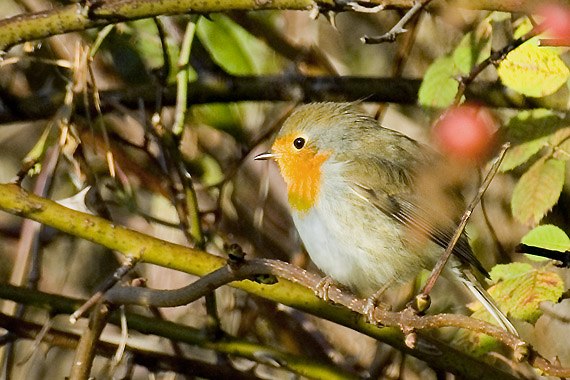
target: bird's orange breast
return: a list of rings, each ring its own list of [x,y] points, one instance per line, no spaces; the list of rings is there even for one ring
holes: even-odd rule
[[[285,136],[275,141],[272,148],[274,153],[282,175],[287,185],[289,202],[292,208],[302,213],[306,213],[315,203],[318,198],[321,187],[322,175],[322,165],[331,155],[325,152],[319,153],[314,148],[307,146],[300,150],[296,150],[293,145],[294,136]]]

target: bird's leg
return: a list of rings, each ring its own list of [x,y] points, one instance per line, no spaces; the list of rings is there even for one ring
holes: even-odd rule
[[[366,305],[364,309],[364,314],[367,318],[370,323],[376,324],[376,321],[374,317],[374,312],[377,307],[387,311],[391,310],[391,306],[387,304],[383,303],[379,301],[383,294],[390,286],[390,282],[387,282],[377,291],[371,296],[366,299]]]

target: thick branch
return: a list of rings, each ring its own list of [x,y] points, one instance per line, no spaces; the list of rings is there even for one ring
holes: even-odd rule
[[[129,256],[140,257],[142,261],[201,276],[205,275],[225,265],[225,260],[202,251],[185,247],[154,238],[113,224],[101,218],[69,209],[54,202],[33,195],[12,184],[0,184],[0,209],[10,213],[26,217],[60,230],[105,246]],[[416,357],[428,362],[434,367],[455,373],[465,378],[481,380],[498,378],[509,379],[510,375],[443,344],[421,336],[422,343],[412,350],[405,345],[402,333],[398,328],[380,328],[365,322],[363,317],[347,309],[334,306],[317,298],[310,289],[286,280],[280,280],[278,284],[268,285],[247,281],[233,282],[232,286],[273,301],[281,303],[349,327],[380,340]],[[433,345],[434,350],[423,350],[424,345]],[[334,292],[329,292],[330,297],[334,297]]]
[[[337,370],[330,372],[327,366],[321,365],[305,357],[300,358],[266,346],[230,337],[214,341],[210,340],[202,331],[176,323],[158,320],[127,312],[127,323],[130,328],[146,334],[152,334],[204,348],[251,359],[256,361],[263,357],[270,358],[272,363],[284,363],[285,367],[297,373],[313,378],[322,378],[331,379],[340,377],[345,374]],[[516,380],[514,376],[488,364],[475,359],[440,342],[423,336],[419,341],[420,347],[412,351],[401,344],[402,336],[398,329],[388,328],[379,328],[365,323],[353,317],[347,326],[383,341],[399,341],[404,352],[427,361],[431,367],[439,368],[456,373],[466,379],[481,380],[501,379],[506,380]],[[20,288],[5,284],[0,284],[0,298],[48,309],[53,313],[70,313],[81,303],[75,300],[52,294]],[[323,309],[336,310],[341,314],[342,310],[322,301]],[[109,320],[113,323],[118,323],[118,318],[114,316]]]
[[[189,84],[187,97],[188,105],[218,102],[263,101],[365,101],[411,105],[417,104],[417,95],[421,83],[420,79],[372,77],[331,76],[311,77],[295,74],[287,74],[276,76],[243,76],[203,77]],[[561,106],[555,103],[546,104],[549,100],[526,99],[509,91],[499,83],[483,82],[473,82],[466,90],[466,99],[493,107],[528,108],[546,107],[556,109]],[[0,122],[6,122],[41,119],[52,117],[64,100],[64,93],[51,96],[35,96],[13,100],[12,111],[15,117],[0,113]],[[116,103],[136,110],[143,101],[149,110],[154,108],[157,90],[155,86],[146,85],[121,89],[100,91],[103,112],[111,111]],[[176,89],[174,85],[166,87],[163,99],[163,105],[174,105],[176,101]],[[77,112],[85,112],[84,103],[78,103],[76,107]]]
[[[289,9],[290,10],[312,10],[316,6],[323,10],[332,10],[339,11],[352,9],[346,5],[347,1],[333,0],[274,0],[270,1],[244,0],[223,1],[215,0],[129,0],[109,1],[101,0],[91,5],[75,4],[41,12],[23,14],[8,18],[0,21],[0,51],[5,51],[15,45],[25,42],[60,34],[88,29],[124,21],[167,15],[190,13],[199,13],[203,14],[236,10]],[[513,12],[529,11],[536,6],[536,2],[529,0],[461,0],[455,2],[457,6],[473,9],[497,10]],[[412,7],[417,0],[366,0],[361,3],[366,6],[383,5],[387,8],[393,7],[408,8]],[[432,6],[450,6],[446,0],[432,1]]]

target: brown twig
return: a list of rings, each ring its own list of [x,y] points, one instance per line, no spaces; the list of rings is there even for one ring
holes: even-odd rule
[[[551,47],[569,47],[570,45],[570,38],[546,38],[542,39],[538,39],[538,46],[546,47],[550,46]]]
[[[403,38],[402,38],[392,64],[392,78],[399,78],[403,72],[407,61],[410,56],[410,52],[414,44],[418,30],[418,24],[420,19],[421,13],[416,13],[414,17],[410,20],[410,25],[408,29],[408,33],[404,34]],[[378,108],[375,115],[375,119],[381,122],[384,112],[387,108],[388,104],[381,103]]]
[[[94,294],[84,303],[69,317],[69,321],[73,324],[81,317],[92,307],[102,299],[107,291],[117,284],[121,279],[133,269],[137,261],[137,259],[133,257],[127,257],[124,263],[110,276],[101,284],[98,291]]]
[[[455,247],[464,230],[465,227],[473,211],[486,191],[491,182],[498,170],[507,150],[511,145],[507,143],[503,145],[497,157],[494,161],[478,191],[478,192],[468,206],[462,217],[460,222],[443,255],[434,268],[423,289],[419,295],[424,298],[428,296],[435,283],[441,274]]]
[[[69,377],[69,380],[88,380],[95,355],[96,346],[109,317],[109,311],[106,305],[99,303],[91,312],[89,323],[88,323],[83,332],[77,348],[75,356]]]
[[[361,42],[368,44],[378,44],[386,42],[394,42],[399,34],[407,32],[407,29],[404,28],[408,22],[410,22],[418,12],[426,6],[431,0],[422,0],[420,1],[416,1],[413,5],[399,21],[386,33],[380,36],[373,36],[373,37],[365,35],[366,36],[361,37]]]
[[[526,34],[508,44],[503,48],[493,53],[486,59],[481,62],[471,69],[470,73],[464,76],[459,79],[459,88],[454,100],[454,104],[457,105],[461,102],[461,99],[466,89],[485,68],[491,64],[496,64],[506,57],[510,52],[540,33],[544,31],[544,23],[536,26]]]
[[[248,279],[261,282],[265,279],[264,275],[273,275],[300,283],[316,291],[321,280],[319,277],[291,264],[276,260],[264,259],[251,259],[238,264],[229,264],[201,278],[195,282],[183,288],[172,290],[157,290],[145,288],[115,288],[106,293],[105,298],[109,302],[119,304],[127,304],[150,305],[160,307],[171,307],[183,305],[194,301],[213,291],[217,288],[230,282]],[[518,349],[524,342],[500,328],[484,321],[460,315],[442,314],[434,316],[420,316],[405,310],[401,312],[393,312],[377,308],[374,312],[375,321],[383,326],[404,328],[423,329],[446,327],[457,327],[484,333],[495,338],[513,349]],[[367,300],[356,297],[350,293],[331,285],[329,292],[330,299],[350,309],[363,315],[367,314]]]

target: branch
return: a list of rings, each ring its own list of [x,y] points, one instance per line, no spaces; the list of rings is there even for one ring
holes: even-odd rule
[[[502,60],[512,51],[544,30],[544,25],[538,25],[524,35],[510,43],[501,49],[494,52],[484,60],[472,68],[468,74],[459,78],[459,85],[457,93],[454,100],[454,104],[457,105],[461,102],[461,99],[466,89],[487,66],[498,63]]]
[[[100,303],[92,310],[89,320],[89,322],[84,329],[81,338],[78,343],[69,378],[69,380],[88,380],[90,377],[91,370],[95,356],[96,347],[108,319],[109,315],[109,311],[107,305]]]
[[[186,247],[165,241],[115,225],[102,218],[66,208],[55,202],[32,195],[14,184],[0,184],[0,209],[13,214],[29,218],[73,235],[96,243],[149,263],[162,266],[196,275],[201,277],[225,265],[226,260],[203,251]],[[513,378],[500,370],[456,350],[440,342],[436,342],[419,334],[423,343],[438,347],[433,350],[411,349],[404,343],[403,336],[399,328],[378,327],[365,322],[364,318],[347,309],[332,305],[317,298],[311,290],[286,280],[280,280],[278,284],[268,285],[248,281],[232,282],[231,286],[279,303],[295,308],[346,326],[387,343],[398,349],[428,362],[434,367],[459,374],[463,377],[477,380],[503,378]],[[329,295],[335,302],[339,301],[333,287],[330,288]],[[359,306],[364,308],[367,303],[363,300],[363,304]],[[315,277],[314,281],[319,281],[318,276],[310,275]],[[345,301],[350,304],[352,298]],[[340,293],[341,298],[347,294]]]
[[[55,35],[84,30],[120,22],[153,17],[163,15],[169,15],[195,13],[203,14],[236,10],[244,10],[248,11],[270,9],[304,10],[309,11],[315,8],[324,11],[332,10],[337,11],[346,11],[352,9],[346,0],[277,0],[269,1],[247,0],[224,1],[214,0],[128,0],[108,1],[102,0],[93,3],[89,2],[65,6],[40,12],[22,14],[0,20],[0,51],[6,51],[14,45]],[[473,9],[500,10],[510,12],[520,12],[532,10],[536,5],[536,1],[526,0],[461,0],[456,2],[457,6]],[[355,3],[361,3],[366,6],[382,5],[386,8],[410,8],[415,4],[415,0],[366,0]],[[433,1],[433,7],[441,6],[446,7],[450,6],[446,0]]]
[[[260,378],[251,373],[242,372],[228,365],[211,364],[199,360],[152,351],[128,345],[127,349],[131,358],[135,364],[142,366],[153,372],[172,371],[183,374],[187,373],[190,367],[193,375],[209,379],[259,380]],[[23,339],[36,340],[44,327],[35,323],[29,322],[0,313],[0,326]],[[80,338],[78,334],[59,328],[51,327],[47,333],[43,336],[41,341],[51,346],[56,346],[76,350]],[[118,345],[101,339],[96,345],[96,354],[108,358],[112,358],[118,349]]]
[[[406,24],[411,21],[414,16],[416,16],[421,9],[428,4],[432,0],[424,0],[420,1],[417,1],[395,25],[386,33],[380,36],[373,37],[365,35],[366,36],[361,37],[361,41],[366,44],[377,44],[385,42],[394,42],[399,34],[407,32],[407,29],[405,29]]]
[[[364,101],[416,105],[418,91],[421,83],[420,79],[378,77],[330,76],[313,77],[296,74],[286,74],[275,76],[204,76],[189,84],[187,97],[188,105],[220,102],[259,101],[289,101],[293,102],[326,101]],[[543,99],[539,101],[514,95],[498,82],[472,82],[466,90],[466,98],[470,101],[481,103],[490,107],[527,108],[545,107],[560,110],[562,105]],[[6,114],[0,114],[0,122],[9,122],[42,119],[52,117],[64,100],[64,93],[45,96],[33,96],[26,98],[17,98],[12,95],[14,113],[19,117],[13,117]],[[100,91],[102,112],[113,110],[117,104],[138,110],[142,101],[150,110],[155,107],[157,88],[153,85],[143,85],[120,89]],[[176,105],[176,86],[172,85],[164,89],[163,105]],[[77,103],[76,112],[86,113],[83,103]]]
[[[221,353],[233,355],[261,363],[281,367],[303,376],[314,379],[353,380],[354,376],[339,369],[310,358],[289,354],[271,347],[242,339],[225,336],[218,340],[212,342],[203,331],[177,323],[155,319],[132,313],[126,313],[128,327],[145,334],[151,334],[163,337],[173,341],[181,342]],[[46,309],[53,313],[71,313],[80,301],[52,294],[39,292],[7,285],[0,285],[0,297],[8,299],[18,300],[23,303]],[[120,324],[118,313],[113,313],[110,317],[110,322],[116,325]],[[0,326],[5,328],[12,325],[6,325],[5,316],[0,313]],[[26,322],[19,320],[15,327],[17,333]]]

